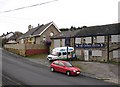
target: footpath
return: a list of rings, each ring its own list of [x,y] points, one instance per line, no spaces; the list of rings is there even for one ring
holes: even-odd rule
[[[119,65],[115,64],[104,63],[94,62],[90,62],[76,61],[71,61],[71,63],[75,66],[79,67],[81,70],[81,75],[83,75],[89,77],[95,78],[101,80],[102,80],[113,83],[118,84],[120,85],[119,74],[118,75],[119,71],[119,68],[118,70]],[[43,64],[49,67],[50,65],[50,63],[47,59],[43,58],[38,58],[32,59],[34,58],[30,59],[32,58],[28,58],[30,61],[38,63]]]

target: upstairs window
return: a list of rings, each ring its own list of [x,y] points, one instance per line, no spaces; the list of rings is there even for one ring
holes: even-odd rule
[[[97,43],[104,43],[105,41],[105,37],[103,36],[97,36]]]
[[[111,42],[120,42],[120,35],[111,35]]]

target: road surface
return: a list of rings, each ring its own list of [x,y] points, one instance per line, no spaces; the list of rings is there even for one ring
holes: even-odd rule
[[[37,64],[33,62],[32,62],[25,58],[17,55],[12,54],[4,50],[2,52],[2,72],[3,76],[2,76],[3,78],[2,83],[3,81],[3,85],[113,85],[115,84],[104,82],[103,80],[99,80],[87,77],[82,75],[78,76],[67,76],[67,75],[55,72],[50,72],[49,67],[45,66],[46,65]]]

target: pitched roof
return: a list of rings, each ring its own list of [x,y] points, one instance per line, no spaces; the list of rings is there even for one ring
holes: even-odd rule
[[[23,34],[20,32],[14,32],[14,34],[8,39],[11,40],[17,40],[17,38],[18,38]]]
[[[120,23],[116,23],[114,24],[103,25],[97,26],[85,27],[81,29],[72,31],[71,30],[62,32],[61,34],[53,37],[54,38],[59,39],[59,38],[74,37],[80,37],[85,36],[83,37],[90,36],[97,36],[101,35],[99,36],[106,35],[111,35],[120,34],[120,31],[117,30],[120,28]]]
[[[70,30],[66,31],[60,32],[62,33],[58,35],[53,37],[53,38],[57,38],[55,39],[59,38],[72,37],[74,37],[77,33],[78,32],[81,30],[75,30],[73,31]]]
[[[75,36],[98,36],[101,35],[99,36],[107,35],[111,35],[120,34],[120,31],[118,30],[120,27],[120,23],[116,23],[114,24],[105,25],[97,26],[88,27],[84,28],[78,32]]]
[[[59,32],[60,32],[60,31],[54,23],[55,22],[51,22],[44,25],[45,24],[43,24],[37,27],[31,29],[21,36],[20,38],[24,38],[30,36],[30,35],[33,36],[38,36],[45,32],[48,28],[50,26],[53,24]]]

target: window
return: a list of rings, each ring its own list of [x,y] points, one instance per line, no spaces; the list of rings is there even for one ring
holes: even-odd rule
[[[105,37],[103,36],[97,36],[97,43],[104,43],[105,41]]]
[[[61,66],[63,66],[65,65],[61,62],[59,62],[60,67]]]
[[[46,40],[46,36],[44,34],[43,36],[43,40],[45,41]]]
[[[52,32],[51,31],[50,36],[53,36],[55,34]]]
[[[91,37],[86,37],[85,40],[86,43],[91,43],[91,39],[92,41]]]
[[[54,64],[58,65],[58,61],[56,61],[52,64]]]
[[[66,55],[66,52],[63,52],[63,55]]]
[[[68,55],[70,55],[70,52],[68,52]]]
[[[120,36],[120,35],[112,35],[111,38],[111,42],[120,42],[120,38],[119,40]]]
[[[114,51],[113,52],[113,58],[120,58],[120,50],[116,50]]]
[[[59,51],[58,56],[61,56],[61,52],[60,53]]]
[[[62,46],[65,46],[65,39],[62,39]]]
[[[68,62],[64,62],[65,66],[70,67],[74,66],[72,64]]]
[[[75,38],[75,43],[77,44],[81,44],[81,38]]]
[[[100,50],[93,50],[92,52],[92,56],[102,56],[102,51]]]

